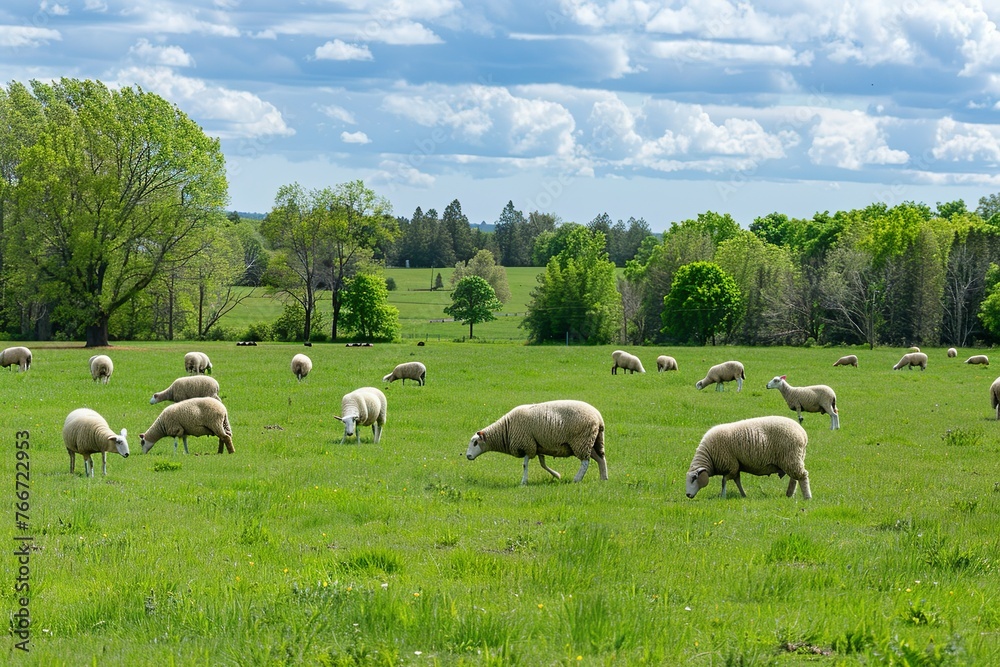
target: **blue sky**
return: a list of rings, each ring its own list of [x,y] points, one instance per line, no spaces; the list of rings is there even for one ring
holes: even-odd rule
[[[469,220],[494,222],[509,199],[521,210],[550,212],[567,221],[586,222],[605,211],[614,219],[644,217],[656,231],[706,210],[731,213],[743,226],[772,210],[805,217],[817,212],[912,200],[929,204],[963,198],[972,209],[983,195],[1000,191],[1000,0],[771,0],[767,1],[573,0],[368,0],[276,2],[229,0],[196,3],[172,0],[8,0],[0,10],[0,65],[6,81],[68,77],[100,79],[111,85],[138,85],[172,101],[222,142],[229,172],[231,209],[267,212],[280,185],[295,181],[312,188],[360,179],[392,202],[395,214],[410,216],[416,206],[441,210],[458,197]]]

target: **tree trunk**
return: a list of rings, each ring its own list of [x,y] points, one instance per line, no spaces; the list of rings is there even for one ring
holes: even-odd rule
[[[98,322],[87,326],[86,333],[87,339],[86,348],[97,347],[105,347],[109,345],[108,332],[108,320],[107,316],[100,316]]]
[[[473,323],[470,319],[470,329],[469,338],[472,339],[473,337]]]
[[[340,292],[336,284],[332,292],[332,308],[333,312],[331,330],[331,341],[335,341],[337,338],[338,325],[340,314],[341,304]]]

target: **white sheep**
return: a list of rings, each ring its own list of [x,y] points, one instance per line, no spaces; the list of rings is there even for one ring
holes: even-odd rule
[[[632,373],[646,373],[640,359],[634,355],[624,351],[617,350],[612,353],[614,363],[611,370],[612,374],[617,374],[617,369],[621,368]]]
[[[588,403],[574,400],[558,400],[518,406],[489,426],[479,431],[471,438],[466,454],[467,460],[473,460],[484,452],[495,451],[523,458],[523,472],[521,484],[526,486],[528,478],[528,465],[531,458],[538,457],[541,467],[558,480],[561,476],[545,464],[545,456],[562,457],[574,456],[582,460],[573,482],[580,482],[587,471],[591,457],[598,462],[601,480],[608,480],[604,441],[605,426],[600,412]]]
[[[957,349],[953,347],[947,349],[947,357],[952,358],[957,357]]]
[[[707,373],[706,377],[696,383],[696,387],[699,391],[710,384],[716,384],[716,391],[724,391],[724,383],[734,380],[737,382],[737,392],[741,391],[743,382],[745,378],[744,366],[741,362],[731,360],[712,366]]]
[[[299,353],[299,354],[294,355],[291,361],[291,368],[292,372],[300,382],[312,371],[312,362],[310,358],[303,354]]]
[[[991,406],[995,411],[997,420],[1000,420],[1000,376],[991,384],[990,390]]]
[[[908,352],[921,352],[920,348],[917,346],[912,346],[908,348]]]
[[[185,371],[190,374],[201,374],[206,373],[211,374],[212,370],[212,365],[210,359],[205,353],[199,352],[188,352],[184,358]]]
[[[127,430],[123,428],[119,435],[111,430],[106,420],[96,411],[86,408],[81,408],[71,411],[65,420],[62,433],[64,442],[69,455],[71,475],[75,472],[75,454],[82,454],[85,465],[85,476],[94,477],[94,465],[91,458],[92,454],[100,453],[102,460],[102,474],[107,475],[107,453],[116,451],[126,459],[129,455],[129,449],[126,438]]]
[[[665,355],[661,355],[657,357],[657,372],[672,371],[670,370],[676,371],[679,369],[676,361],[673,357]]]
[[[416,380],[421,387],[425,384],[426,368],[422,362],[415,361],[400,364],[395,367],[392,372],[386,375],[382,379],[383,382],[390,383],[398,379],[402,379],[404,386],[406,379]]]
[[[167,389],[153,394],[150,400],[150,404],[155,404],[162,401],[180,402],[189,399],[201,397],[218,398],[220,387],[218,381],[211,377],[200,375],[186,376],[175,379]]]
[[[798,420],[801,425],[803,419],[802,412],[817,412],[830,415],[831,419],[831,430],[839,429],[839,414],[836,404],[836,396],[834,390],[826,385],[814,385],[798,387],[794,387],[788,384],[785,375],[775,377],[765,385],[767,389],[779,389],[790,409],[797,412]]]
[[[19,371],[25,371],[29,369],[32,361],[32,353],[28,348],[19,346],[4,349],[0,354],[0,367],[8,368],[13,365],[17,366]]]
[[[898,370],[905,366],[911,371],[913,366],[919,366],[923,372],[926,368],[928,358],[926,354],[921,352],[911,352],[906,354],[893,366],[893,370]]]
[[[382,429],[387,419],[387,401],[383,391],[373,387],[362,387],[342,396],[342,415],[333,417],[344,423],[345,431],[341,444],[357,430],[357,443],[361,442],[360,426],[372,426],[373,430],[374,443],[379,444]]]
[[[103,384],[107,384],[114,370],[114,366],[111,358],[106,355],[94,355],[89,360],[91,374],[94,381],[100,380]]]
[[[798,481],[804,499],[811,499],[808,471],[803,467],[808,439],[806,432],[795,420],[781,416],[766,416],[713,426],[706,432],[697,448],[686,477],[686,496],[692,498],[707,485],[711,476],[722,475],[721,497],[726,497],[726,480],[733,479],[742,497],[746,497],[740,478],[741,471],[756,475],[778,474],[780,478],[787,474],[790,478],[785,496],[792,497]]]
[[[972,355],[963,363],[967,364],[978,365],[982,365],[989,366],[989,360],[987,355]]]
[[[177,438],[183,438],[184,452],[188,453],[188,436],[216,435],[219,439],[218,453],[222,454],[224,446],[229,453],[235,453],[232,437],[232,432],[225,406],[216,398],[198,397],[171,404],[165,407],[150,427],[140,437],[143,453],[147,453],[160,439],[170,436],[174,437],[174,450],[177,451]]]
[[[847,355],[838,359],[833,365],[834,367],[841,366],[848,366],[858,367],[858,359],[856,355]]]

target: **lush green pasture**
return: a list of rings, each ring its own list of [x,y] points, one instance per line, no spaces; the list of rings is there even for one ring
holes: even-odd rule
[[[89,350],[36,346],[34,366],[28,373],[0,372],[6,490],[13,501],[16,431],[30,431],[31,642],[29,655],[4,647],[5,663],[41,665],[255,665],[259,664],[426,665],[921,665],[1000,664],[1000,430],[987,396],[997,370],[968,366],[935,348],[926,371],[891,371],[900,349],[857,350],[861,367],[831,367],[843,350],[712,348],[639,349],[647,374],[610,376],[610,348],[433,343],[368,347],[199,344],[211,356],[234,431],[235,455],[217,455],[215,438],[191,438],[191,455],[175,454],[168,438],[142,456],[138,437],[160,411],[147,400],[183,372],[184,344],[120,344],[109,350],[116,368],[109,386],[94,384],[88,374]],[[763,387],[777,373],[796,385],[825,382],[837,390],[842,429],[831,433],[828,416],[806,415],[813,501],[784,497],[785,479],[744,476],[748,498],[720,499],[718,477],[692,501],[684,496],[684,476],[701,435],[715,423],[788,411],[779,393]],[[594,465],[580,485],[569,482],[579,463],[569,458],[549,461],[564,479],[553,481],[533,460],[528,487],[520,487],[521,461],[491,452],[470,463],[463,456],[470,436],[517,404],[558,398],[586,399],[604,414],[610,479],[601,483]],[[116,430],[128,428],[132,457],[109,456],[107,477],[70,475],[60,432],[66,413],[83,405],[99,410]],[[341,441],[343,426],[333,419],[345,391],[379,382],[394,364],[417,358],[428,365],[428,385],[388,386],[388,420],[378,447],[366,428],[361,443]],[[731,358],[745,362],[748,379],[742,393],[694,389],[709,365]],[[0,572],[3,608],[15,610],[14,508],[8,501]],[[300,350],[314,359],[314,372],[299,385],[288,364]],[[656,374],[654,358],[664,352],[677,357],[679,372]]]

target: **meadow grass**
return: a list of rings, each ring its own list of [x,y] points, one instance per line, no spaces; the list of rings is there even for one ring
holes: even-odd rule
[[[929,349],[928,371],[891,371],[901,349],[858,350],[859,368],[830,366],[844,350],[769,348],[637,348],[647,370],[663,352],[678,359],[679,372],[610,375],[612,347],[538,347],[431,342],[371,347],[197,344],[210,355],[234,431],[235,455],[217,455],[215,438],[190,438],[191,454],[175,453],[169,437],[142,456],[138,437],[162,409],[148,398],[182,373],[187,343],[119,343],[108,350],[116,370],[108,386],[91,382],[87,349],[34,344],[34,365],[28,373],[0,372],[3,434],[11,444],[17,431],[31,431],[31,653],[5,648],[7,664],[252,665],[305,664],[340,665],[931,665],[1000,664],[1000,429],[987,398],[994,372]],[[684,496],[684,477],[699,438],[714,424],[768,414],[793,415],[778,392],[763,387],[777,373],[796,385],[825,382],[836,389],[843,428],[831,433],[826,415],[805,415],[813,501],[784,497],[785,479],[743,476],[748,498],[720,498],[718,477],[692,501]],[[495,452],[467,462],[463,455],[471,435],[516,405],[559,398],[588,400],[605,416],[609,481],[600,482],[595,468],[574,485],[575,459],[548,460],[564,477],[557,482],[532,461],[528,486],[520,487],[521,461]],[[100,411],[116,431],[127,427],[133,456],[109,455],[107,477],[70,475],[60,428],[67,413],[83,405]],[[396,364],[412,359],[428,365],[427,385],[388,386],[388,420],[378,447],[369,428],[341,445],[340,397],[357,386],[374,385]],[[742,392],[694,389],[710,365],[731,358],[743,360],[748,376]],[[14,509],[7,504],[1,595],[5,609],[15,609]],[[290,358],[302,350],[314,360],[314,371],[300,384],[290,374]],[[2,458],[6,492],[13,495],[15,450],[8,445]]]

